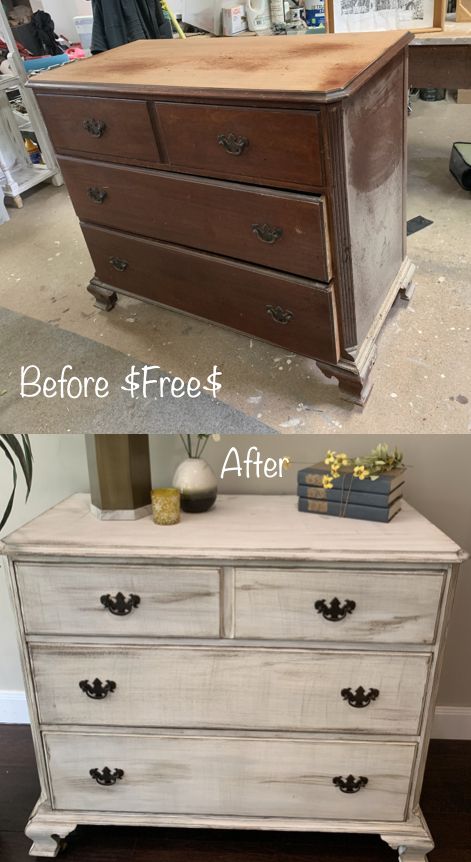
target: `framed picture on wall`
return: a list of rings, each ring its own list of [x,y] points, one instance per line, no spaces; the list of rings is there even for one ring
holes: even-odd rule
[[[353,32],[380,31],[397,29],[408,30],[416,32],[425,31],[442,30],[444,25],[445,11],[445,0],[326,0],[328,25],[329,32]]]

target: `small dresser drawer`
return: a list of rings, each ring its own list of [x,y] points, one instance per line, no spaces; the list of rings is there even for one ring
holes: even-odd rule
[[[413,735],[419,732],[423,699],[431,657],[425,654],[352,652],[325,652],[312,650],[212,647],[146,647],[60,646],[32,644],[30,648],[34,671],[41,723],[150,727],[219,728],[302,731],[335,731]]]
[[[156,636],[218,637],[220,625],[219,596],[219,571],[215,569],[156,566],[125,566],[88,563],[84,566],[71,564],[57,565],[20,563],[16,567],[17,576],[26,633],[35,634],[64,634],[124,636]]]
[[[55,809],[71,810],[145,812],[176,814],[318,818],[377,821],[402,821],[406,817],[410,779],[416,748],[412,743],[345,742],[279,738],[188,736],[162,735],[124,735],[55,732],[44,734]],[[350,786],[358,791],[346,792],[340,788]]]
[[[154,163],[161,162],[146,102],[138,100],[114,99],[87,97],[48,95],[38,95],[39,104],[55,149],[59,152],[75,151],[104,156],[113,156]]]
[[[280,110],[165,103],[155,103],[170,166],[203,173],[208,176],[245,179],[260,185],[289,186],[307,188],[323,186],[323,176],[320,144],[319,113],[315,111]]]
[[[427,574],[417,572],[339,571],[255,569],[239,568],[235,576],[235,635],[239,638],[251,638],[326,641],[351,641],[385,643],[433,643],[435,636],[437,619],[445,577],[441,573]]]
[[[322,197],[303,195],[188,177],[182,175],[125,167],[117,167],[101,163],[66,158],[59,161],[78,216],[82,220],[181,245],[188,246],[243,260],[325,282],[331,277],[326,231],[325,203]]]
[[[286,349],[320,359],[336,361],[339,354],[336,312],[332,285],[328,286],[231,260],[100,228],[82,223],[83,232],[96,269],[98,279],[122,291],[137,295],[219,323],[276,344]],[[204,290],[195,290],[195,284],[204,285]]]

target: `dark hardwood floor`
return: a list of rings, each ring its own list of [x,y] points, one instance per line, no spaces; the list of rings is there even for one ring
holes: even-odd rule
[[[282,833],[172,829],[80,827],[69,837],[67,848],[61,855],[65,862],[181,862],[315,862],[392,862],[398,856],[376,836],[335,835],[304,833]],[[432,742],[427,767],[422,798],[422,806],[436,843],[430,862],[471,862],[471,742],[437,740]],[[29,727],[0,725],[0,862],[27,862],[30,843],[22,832],[39,790]]]

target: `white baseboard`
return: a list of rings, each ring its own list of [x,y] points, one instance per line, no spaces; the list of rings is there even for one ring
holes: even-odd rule
[[[438,706],[435,711],[432,733],[432,738],[471,740],[471,707]],[[0,691],[0,723],[29,724],[29,715],[24,691]]]
[[[0,692],[0,723],[23,724],[29,724],[29,716],[25,693],[21,691],[9,691],[5,690]]]
[[[432,738],[445,739],[471,740],[471,707],[436,706],[435,713],[432,729]]]

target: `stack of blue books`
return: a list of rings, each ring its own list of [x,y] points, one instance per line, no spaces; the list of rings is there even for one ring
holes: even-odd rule
[[[298,471],[298,507],[299,511],[383,522],[387,523],[400,511],[403,491],[405,468],[399,468],[386,473],[374,481],[368,477],[362,480],[354,476],[350,468],[345,469],[337,479],[332,480],[333,487],[329,489],[323,488],[323,477],[330,473],[330,468],[322,462]]]

